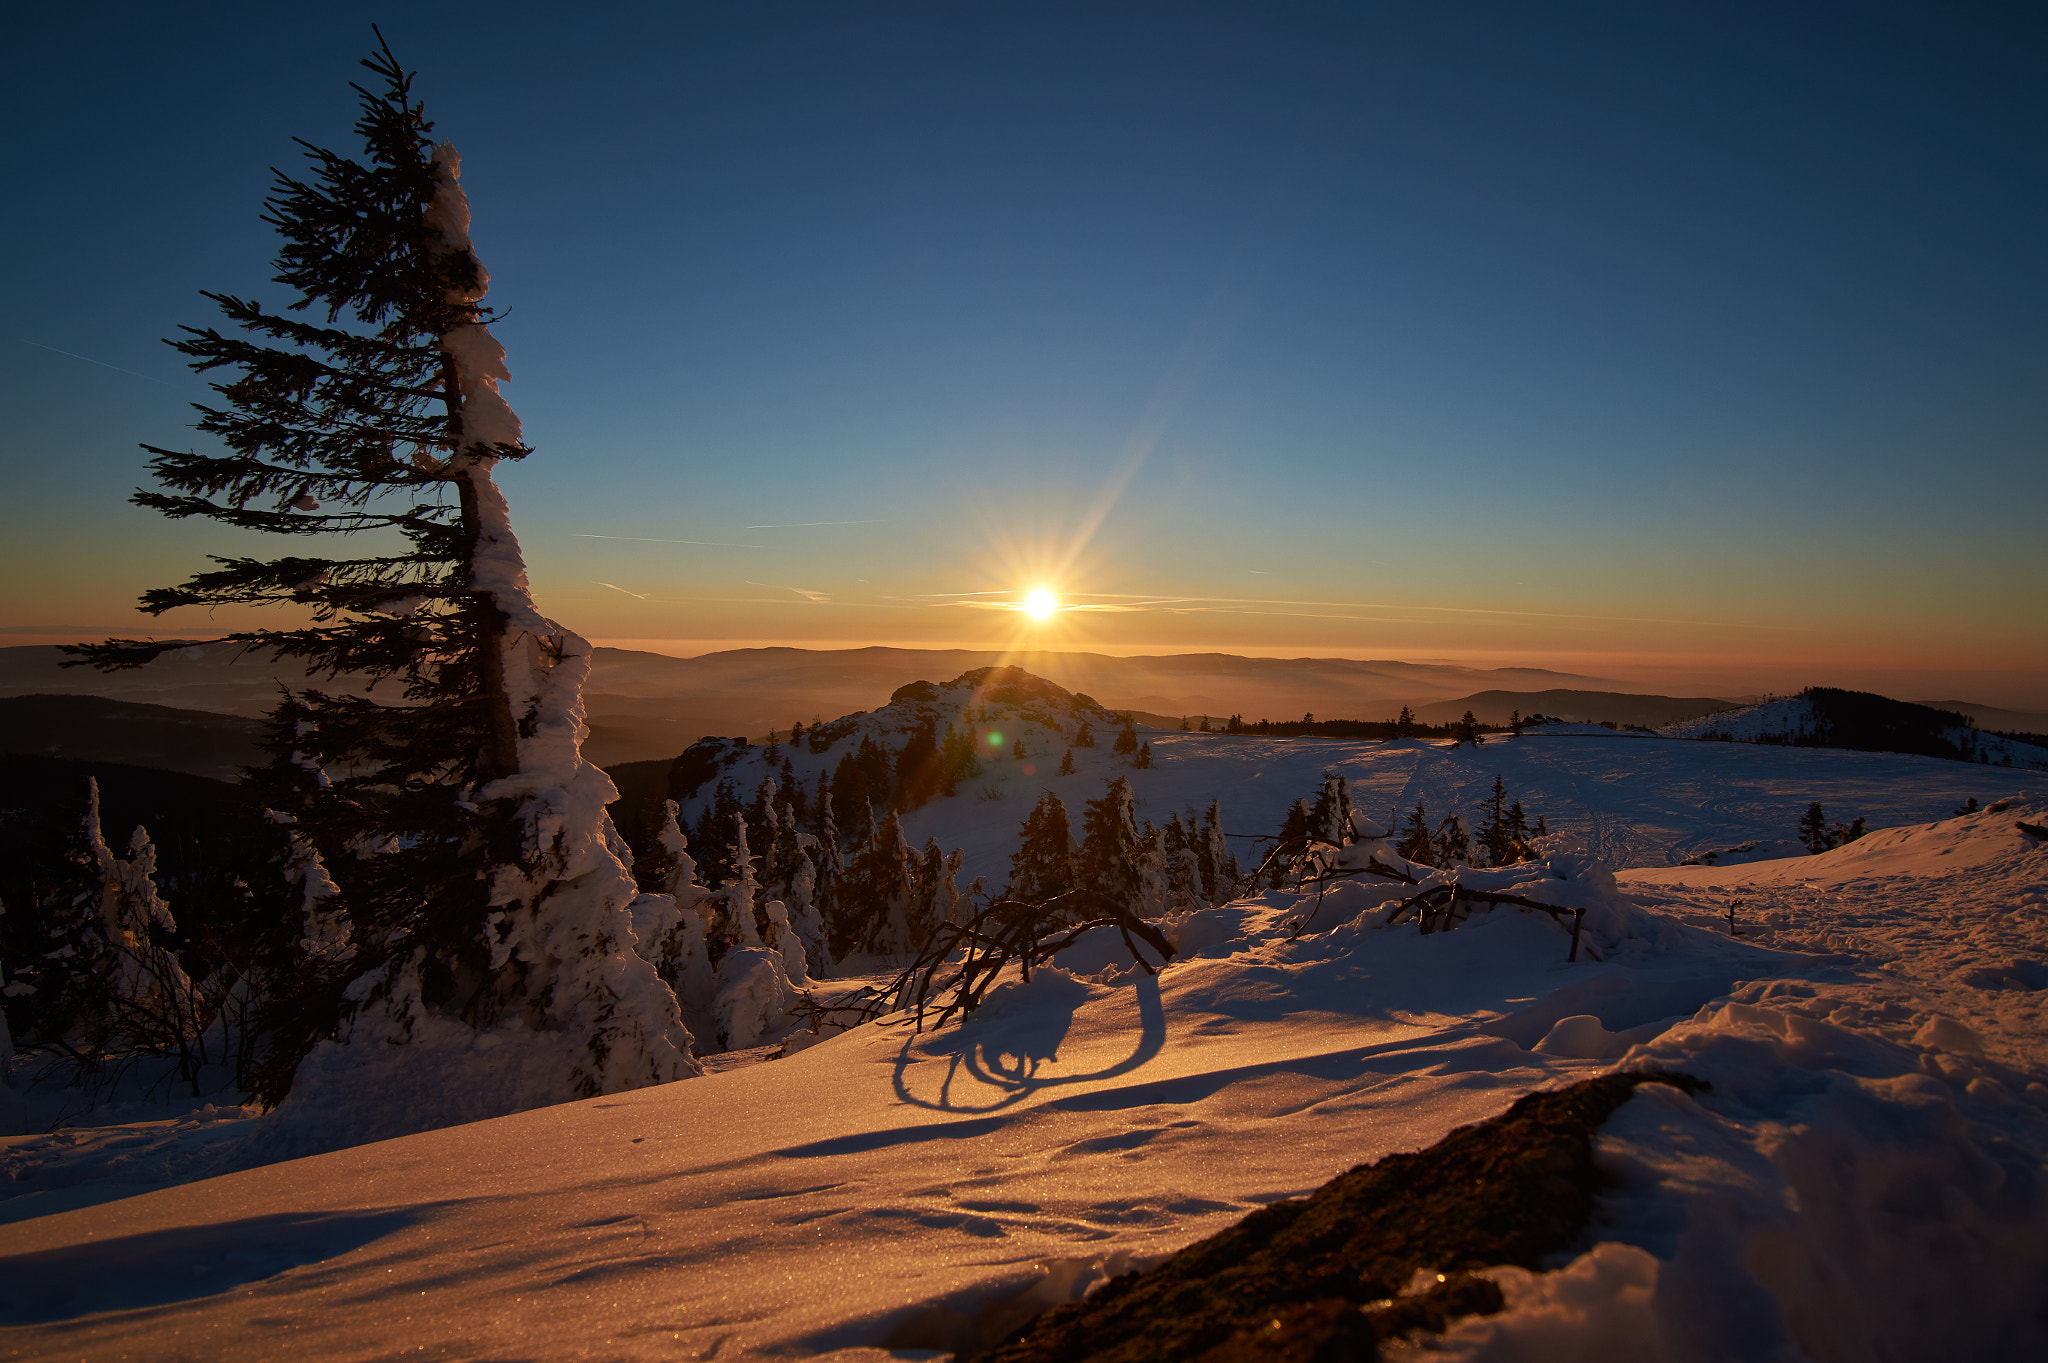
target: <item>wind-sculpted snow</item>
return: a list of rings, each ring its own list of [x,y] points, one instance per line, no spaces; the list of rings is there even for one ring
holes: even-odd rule
[[[332,1153],[13,1223],[0,1256],[0,1281],[42,1284],[0,1340],[22,1357],[382,1356],[412,1349],[468,1357],[882,1356],[882,1348],[955,1349],[996,1336],[1050,1306],[1391,1152],[1419,1150],[1530,1093],[1617,1068],[1682,1071],[1714,1085],[1695,1097],[1644,1091],[1604,1128],[1596,1155],[1616,1180],[1572,1259],[1547,1273],[1497,1268],[1506,1310],[1455,1322],[1435,1347],[1468,1358],[2027,1357],[2048,1346],[2048,1102],[2040,994],[2025,963],[2048,961],[2048,847],[2018,826],[2048,823],[2048,806],[2030,800],[1785,862],[1608,873],[1560,844],[1513,883],[1580,897],[1591,951],[1569,964],[1570,932],[1544,912],[1502,905],[1425,936],[1411,920],[1387,926],[1388,893],[1352,880],[1323,898],[1273,894],[1166,922],[1179,955],[1155,977],[1086,938],[1058,966],[1000,986],[963,1024],[921,1034],[885,1021],[834,1037],[783,1060]],[[246,1233],[248,1254],[211,1251],[187,1290],[161,1245],[227,1246]],[[99,1276],[123,1286],[68,1295],[60,1285]]]

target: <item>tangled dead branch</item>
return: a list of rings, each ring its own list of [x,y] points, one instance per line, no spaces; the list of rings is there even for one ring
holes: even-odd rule
[[[1137,946],[1142,941],[1163,964],[1177,953],[1161,931],[1106,895],[1090,889],[1076,889],[1036,902],[1008,898],[992,900],[967,922],[942,924],[931,933],[916,957],[886,988],[867,987],[811,1006],[812,1030],[845,1029],[900,1011],[919,1033],[931,1013],[934,1028],[977,1009],[1005,971],[1014,966],[1019,980],[1029,982],[1032,970],[1097,928],[1115,928],[1136,965],[1148,975],[1157,971]]]
[[[1510,893],[1474,889],[1453,882],[1430,888],[1396,903],[1384,921],[1385,926],[1396,926],[1412,913],[1423,935],[1449,930],[1468,918],[1473,905],[1484,904],[1490,907],[1504,905],[1544,912],[1563,927],[1568,920],[1572,943],[1568,961],[1577,962],[1584,914],[1584,908],[1564,908]]]

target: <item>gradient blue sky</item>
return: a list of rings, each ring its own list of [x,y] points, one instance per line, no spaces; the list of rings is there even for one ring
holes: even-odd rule
[[[2048,22],[2036,7],[1943,5],[830,4],[42,7],[10,17],[0,441],[6,480],[4,625],[14,643],[142,630],[133,598],[247,543],[208,524],[169,525],[124,503],[142,473],[137,441],[178,445],[201,385],[157,339],[211,318],[201,287],[288,301],[266,278],[273,240],[258,219],[271,165],[293,165],[292,135],[346,148],[356,67],[379,21],[464,166],[533,458],[503,474],[544,608],[590,636],[696,651],[743,642],[974,644],[1016,639],[1124,653],[1191,649],[1524,663],[1732,690],[1829,682],[2048,709],[2048,251]],[[1015,613],[950,604],[949,593],[1017,594],[1044,581],[1081,606],[1027,632]],[[160,627],[193,635],[239,622],[196,616]]]

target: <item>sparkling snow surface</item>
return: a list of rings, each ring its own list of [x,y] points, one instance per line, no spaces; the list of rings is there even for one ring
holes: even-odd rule
[[[2042,1356],[2048,1348],[2048,1017],[2048,846],[2015,826],[2048,822],[2048,804],[2020,798],[2003,810],[1885,830],[1818,858],[1624,872],[1616,932],[1572,965],[1567,934],[1545,917],[1504,907],[1433,937],[1379,925],[1383,893],[1333,891],[1308,935],[1288,941],[1299,903],[1283,896],[1201,912],[1175,926],[1184,956],[1153,981],[1085,941],[1061,969],[1003,989],[967,1024],[935,1033],[872,1025],[771,1063],[709,1068],[705,1077],[237,1173],[0,1225],[0,1347],[19,1357],[616,1357],[865,1356],[954,1347],[1007,1299],[1059,1300],[1390,1151],[1417,1149],[1533,1090],[1623,1066],[1680,1068],[1715,1085],[1697,1100],[1646,1090],[1607,1126],[1601,1158],[1620,1180],[1584,1247],[1548,1276],[1502,1271],[1507,1313],[1461,1324],[1426,1352],[1485,1358],[1897,1358]],[[1500,768],[1533,813],[1561,808],[1527,792],[1541,780],[1596,809],[1617,845],[1675,837],[1711,774],[1682,767],[1694,749],[1732,775],[1709,818],[1756,837],[1749,805],[1820,798],[1841,815],[1990,794],[1969,764],[1715,744],[1560,738],[1451,754],[1419,745],[1349,745],[1381,792],[1463,788]],[[1282,771],[1279,745],[1246,744],[1285,799],[1308,792],[1318,761]],[[1177,736],[1153,736],[1171,774]]]

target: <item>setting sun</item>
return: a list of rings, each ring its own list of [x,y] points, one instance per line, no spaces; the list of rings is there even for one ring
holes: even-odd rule
[[[1024,609],[1034,618],[1043,620],[1049,618],[1058,608],[1057,600],[1049,590],[1039,589],[1029,593],[1024,602]]]

